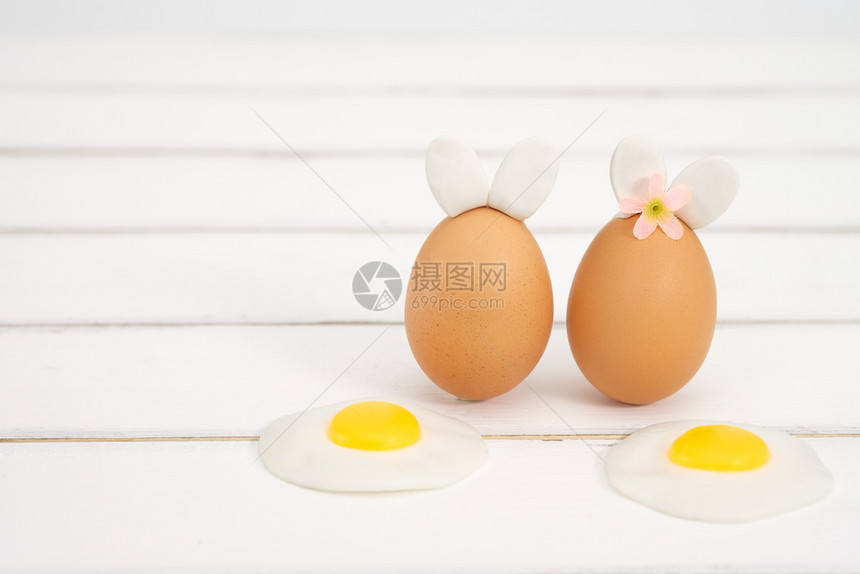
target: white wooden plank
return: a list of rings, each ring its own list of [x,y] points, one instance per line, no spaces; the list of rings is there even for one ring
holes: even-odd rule
[[[144,571],[173,572],[473,572],[767,572],[855,572],[860,566],[856,543],[860,533],[860,491],[852,486],[860,480],[860,441],[853,439],[814,439],[808,441],[835,475],[835,488],[829,497],[807,508],[759,522],[737,525],[699,523],[661,515],[615,494],[606,483],[598,456],[580,441],[489,441],[489,464],[461,483],[445,490],[387,495],[337,495],[307,490],[277,481],[255,461],[256,443],[81,444],[0,444],[0,500],[5,516],[0,523],[0,569],[17,572]]]
[[[11,34],[71,35],[76,34],[134,33],[237,34],[260,38],[315,34],[350,36],[355,34],[409,38],[424,35],[505,35],[515,39],[535,35],[563,34],[567,36],[620,37],[645,41],[655,38],[716,38],[761,40],[771,38],[855,38],[853,25],[860,16],[860,11],[851,1],[831,2],[824,11],[815,0],[796,0],[775,11],[769,4],[748,3],[743,0],[726,0],[715,10],[690,9],[681,0],[659,0],[643,11],[637,3],[630,0],[609,4],[586,5],[566,2],[543,3],[536,6],[527,0],[509,0],[501,10],[492,0],[476,0],[465,5],[455,0],[440,0],[430,5],[407,5],[391,0],[360,7],[347,0],[325,0],[297,9],[290,4],[264,3],[250,10],[236,0],[176,0],[169,5],[106,5],[96,0],[80,0],[71,11],[62,0],[44,0],[35,4],[6,3],[0,7],[0,32]]]
[[[653,423],[679,419],[735,420],[801,432],[831,433],[860,432],[860,386],[856,385],[856,344],[860,337],[860,325],[718,325],[710,354],[699,373],[682,391],[656,404],[632,408],[606,399],[582,378],[569,351],[564,325],[556,326],[542,360],[526,382],[509,393],[485,402],[463,402],[443,393],[425,377],[411,355],[402,326],[357,325],[353,326],[129,328],[0,328],[0,379],[4,391],[0,407],[0,437],[254,436],[277,417],[304,409],[320,395],[317,406],[372,396],[401,398],[468,421],[486,435],[625,433]]]
[[[609,110],[574,149],[600,150],[608,156],[621,138],[631,133],[649,133],[670,151],[712,150],[729,156],[733,150],[816,150],[820,152],[856,153],[860,143],[860,95],[794,95],[776,98],[741,97],[653,98],[590,96],[577,97],[445,96],[400,97],[368,95],[330,96],[292,96],[116,95],[14,93],[0,95],[0,109],[10,110],[0,122],[0,147],[9,150],[69,149],[133,153],[142,149],[171,150],[285,150],[284,144],[252,113],[251,105],[295,148],[305,153],[314,150],[368,150],[385,151],[422,150],[439,133],[458,133],[478,148],[501,152],[527,136],[542,134],[566,146],[605,109]]]
[[[208,91],[383,88],[424,90],[484,88],[519,90],[533,88],[569,89],[646,88],[656,94],[693,88],[724,91],[734,88],[821,89],[859,86],[858,42],[795,38],[761,40],[678,37],[671,35],[648,39],[559,36],[386,37],[326,36],[322,37],[184,36],[133,37],[115,36],[27,37],[0,37],[0,76],[6,89],[43,87],[149,91],[167,89]]]
[[[261,229],[274,228],[364,230],[364,224],[299,160],[288,155],[265,158],[247,157],[200,158],[190,157],[114,158],[94,157],[0,157],[0,228],[7,230],[71,229],[195,229],[220,228]],[[844,182],[860,181],[860,162],[857,158],[778,155],[732,157],[741,174],[742,186],[735,203],[711,229],[740,228],[773,229],[860,228],[860,212],[845,207],[854,204],[853,187]],[[315,157],[309,162],[363,218],[380,231],[420,229],[428,232],[444,214],[433,199],[425,181],[423,159],[420,153],[410,156],[378,157]],[[608,154],[580,153],[575,147],[564,157],[556,188],[528,225],[535,230],[598,228],[617,210],[608,183]],[[698,156],[673,154],[667,157],[669,173],[677,173]],[[494,153],[483,159],[487,170],[492,173],[502,158]]]
[[[370,233],[203,234],[0,235],[0,323],[251,322],[402,321],[405,299],[387,310],[374,312],[361,307],[352,296],[352,278],[359,267],[368,261],[386,260],[398,269],[405,282],[404,297],[409,294],[407,281],[415,255],[426,236],[422,233],[390,233],[383,236],[391,248]],[[723,320],[860,320],[858,259],[860,252],[860,235],[854,234],[709,233],[701,233],[717,281],[719,297],[718,317]],[[569,287],[581,256],[594,234],[580,233],[537,233],[554,285],[556,320],[564,320]]]

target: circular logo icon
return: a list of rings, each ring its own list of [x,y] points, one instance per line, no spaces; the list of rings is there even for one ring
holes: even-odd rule
[[[360,305],[368,310],[381,311],[388,309],[394,305],[402,293],[402,282],[399,274],[395,268],[387,262],[377,261],[372,261],[361,266],[353,277],[353,294]]]

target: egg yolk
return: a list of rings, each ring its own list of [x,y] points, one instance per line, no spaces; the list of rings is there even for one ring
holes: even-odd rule
[[[704,425],[690,429],[675,440],[668,453],[670,460],[678,465],[690,468],[714,471],[748,471],[762,466],[771,458],[767,444],[757,435],[749,431],[729,425]]]
[[[328,435],[330,440],[337,445],[355,449],[377,451],[392,450],[410,446],[420,439],[420,427],[414,415],[406,409],[398,405],[383,401],[365,401],[352,404],[339,411],[333,418],[329,426]]]

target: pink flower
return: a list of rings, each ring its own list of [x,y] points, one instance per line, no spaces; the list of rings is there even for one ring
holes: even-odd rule
[[[683,187],[674,187],[664,193],[664,183],[662,174],[653,174],[649,181],[649,199],[646,201],[630,197],[622,199],[619,203],[619,207],[622,212],[629,214],[642,213],[634,227],[634,236],[641,240],[650,236],[658,226],[671,238],[676,240],[681,238],[683,234],[683,227],[674,212],[681,208],[689,202],[691,197],[691,192]]]

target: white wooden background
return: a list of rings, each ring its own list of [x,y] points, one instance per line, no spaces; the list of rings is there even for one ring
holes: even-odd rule
[[[137,36],[0,36],[0,571],[319,572],[847,572],[860,570],[860,361],[860,216],[855,192],[860,178],[860,43],[850,38],[584,39],[575,37]],[[389,260],[405,276],[422,241],[442,216],[423,180],[423,148],[437,133],[459,133],[475,144],[491,174],[508,146],[540,133],[566,145],[605,108],[607,113],[566,153],[556,190],[529,224],[545,253],[556,293],[556,326],[542,361],[525,384],[497,399],[474,404],[451,399],[429,382],[412,359],[402,325],[402,307],[375,313],[362,309],[350,295],[352,273],[366,260]],[[617,140],[632,132],[647,132],[664,145],[671,174],[704,153],[732,157],[743,176],[739,197],[724,218],[700,233],[719,284],[719,321],[711,353],[696,378],[678,394],[657,404],[635,408],[612,403],[587,384],[572,361],[563,324],[568,287],[583,250],[615,208],[608,182],[608,159]],[[660,515],[614,494],[602,473],[600,454],[621,436],[651,423],[688,418],[723,419],[775,427],[804,436],[834,473],[836,489],[828,499],[805,510],[747,525],[702,524]],[[306,407],[332,382],[318,404],[374,395],[407,398],[474,424],[489,439],[490,463],[472,477],[444,491],[368,496],[331,495],[278,482],[256,460],[256,437],[269,420]],[[390,245],[384,243],[257,118],[257,110]]]

